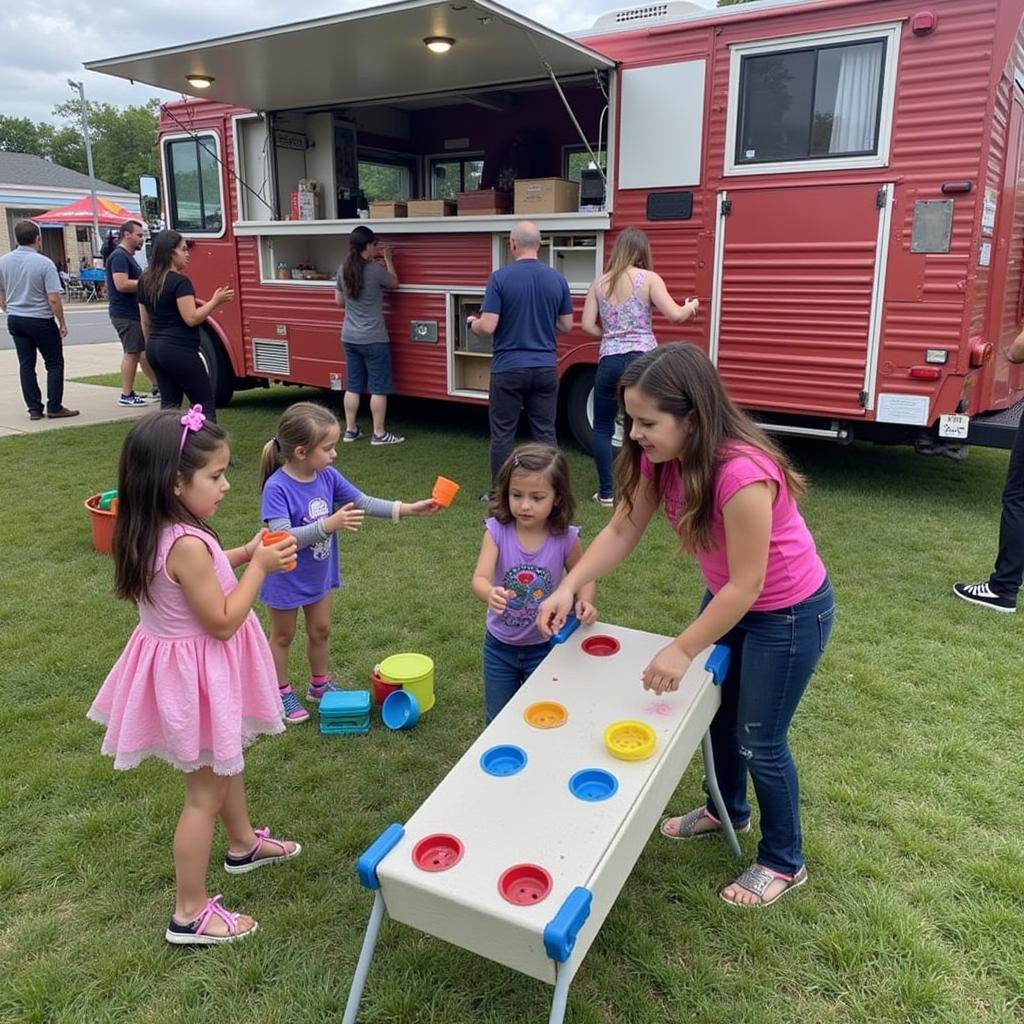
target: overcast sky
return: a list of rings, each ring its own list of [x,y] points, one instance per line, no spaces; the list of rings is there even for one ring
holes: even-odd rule
[[[38,121],[52,120],[52,107],[76,95],[67,84],[68,77],[83,81],[88,99],[123,106],[143,103],[151,97],[174,98],[172,94],[83,69],[82,62],[124,55],[373,6],[372,0],[308,0],[299,6],[292,0],[151,0],[125,3],[120,0],[44,0],[0,0],[0,113]],[[590,27],[599,14],[621,7],[635,6],[640,0],[504,0],[504,5],[563,33]],[[711,7],[711,0],[696,0]]]

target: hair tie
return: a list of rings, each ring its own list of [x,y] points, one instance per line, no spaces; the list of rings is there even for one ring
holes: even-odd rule
[[[279,439],[275,434],[271,439],[275,449],[280,450],[281,447]]]
[[[179,457],[182,452],[189,432],[197,432],[203,428],[206,418],[201,404],[195,404],[185,414],[180,417],[180,422],[182,426],[182,432],[179,447]]]
[[[521,466],[521,463],[518,455],[512,455],[512,463],[513,467],[518,468]]]

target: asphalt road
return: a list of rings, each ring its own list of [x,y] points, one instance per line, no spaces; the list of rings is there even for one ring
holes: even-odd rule
[[[65,346],[97,344],[118,341],[117,335],[109,319],[106,305],[92,307],[75,305],[66,307],[66,317],[68,325],[68,334],[64,341]],[[12,350],[14,346],[11,338],[5,328],[0,333],[0,350]]]

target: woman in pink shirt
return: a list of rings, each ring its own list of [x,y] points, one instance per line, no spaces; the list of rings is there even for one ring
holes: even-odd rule
[[[661,505],[684,550],[695,555],[708,586],[697,617],[644,668],[643,687],[658,694],[675,690],[695,655],[717,641],[731,649],[730,667],[722,688],[722,705],[711,725],[715,771],[729,816],[737,833],[751,829],[746,776],[751,775],[761,814],[761,838],[755,863],[721,891],[722,898],[736,906],[767,906],[806,880],[800,821],[798,774],[786,739],[790,722],[831,634],[835,605],[827,573],[795,502],[805,485],[784,454],[728,397],[714,367],[700,349],[688,344],[667,344],[647,353],[628,366],[619,383],[627,433],[616,467],[616,490],[622,497],[612,519],[539,610],[538,625],[548,635],[560,629],[580,588],[610,572],[630,555]],[[693,839],[722,829],[710,803],[662,823],[662,833],[672,839]]]

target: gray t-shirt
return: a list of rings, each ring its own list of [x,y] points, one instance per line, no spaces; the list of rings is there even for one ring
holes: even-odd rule
[[[359,298],[350,297],[345,291],[342,268],[337,272],[336,287],[345,296],[345,312],[341,342],[354,345],[388,342],[389,338],[383,315],[383,295],[392,277],[382,265],[374,261],[368,261],[365,268],[363,288]]]
[[[8,315],[53,320],[54,315],[47,300],[47,294],[63,294],[61,279],[54,262],[30,246],[20,246],[0,259],[0,286],[5,294]]]

